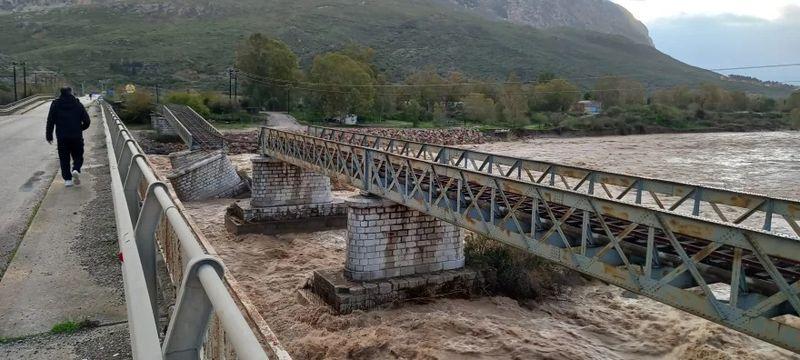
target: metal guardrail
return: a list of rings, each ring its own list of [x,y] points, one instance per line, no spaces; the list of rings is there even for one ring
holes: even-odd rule
[[[112,190],[120,247],[123,259],[123,275],[132,350],[135,359],[200,359],[212,312],[216,314],[239,359],[266,359],[267,355],[225,285],[223,276],[224,268],[220,260],[206,254],[183,215],[170,195],[167,186],[158,179],[136,141],[108,104],[101,102],[101,106],[112,181]],[[161,345],[157,325],[160,316],[157,303],[158,285],[156,264],[158,248],[156,236],[159,224],[165,219],[178,237],[183,269],[175,307]],[[289,358],[285,351],[269,343],[272,357]],[[139,192],[142,188],[146,189],[142,197]]]
[[[774,225],[779,222],[787,233],[794,232],[793,236],[800,237],[800,201],[661,179],[643,177],[547,162],[500,155],[448,146],[435,145],[370,135],[324,127],[309,126],[308,132],[313,136],[372,148],[403,155],[521,181],[547,185],[613,199],[627,201],[637,204],[644,204],[670,212],[686,213],[732,224],[753,224],[769,232],[778,232]]]
[[[781,316],[797,316],[800,311],[800,271],[800,242],[786,236],[677,213],[595,196],[578,191],[456,166],[450,161],[426,160],[389,151],[263,127],[260,137],[262,154],[348,183],[362,190],[385,198],[461,227],[524,250],[595,278],[796,352],[800,352],[800,330],[783,322]],[[721,288],[730,295],[714,293]]]
[[[34,95],[27,97],[5,105],[0,106],[0,115],[11,115],[24,108],[38,101],[42,101],[52,99],[52,96],[44,95]]]

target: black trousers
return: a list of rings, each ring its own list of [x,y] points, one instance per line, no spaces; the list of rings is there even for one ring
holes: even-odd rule
[[[77,170],[79,173],[83,164],[84,146],[83,138],[70,138],[68,139],[58,139],[58,146],[57,146],[62,176],[64,180],[72,180],[72,170]]]

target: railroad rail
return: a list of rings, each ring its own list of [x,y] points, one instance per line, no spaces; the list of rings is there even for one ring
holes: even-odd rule
[[[800,242],[792,237],[769,230],[749,228],[735,222],[718,221],[676,211],[674,206],[651,207],[635,201],[624,201],[624,196],[599,196],[576,185],[560,187],[553,178],[578,177],[589,187],[621,186],[640,195],[645,192],[680,194],[680,198],[736,205],[757,199],[771,201],[772,213],[793,214],[787,204],[756,195],[736,201],[735,192],[551,164],[544,167],[538,162],[504,157],[452,148],[373,137],[360,138],[349,133],[311,127],[309,135],[262,128],[260,139],[261,154],[344,181],[362,190],[534,254],[590,276],[796,352],[800,352],[800,329],[787,325],[786,319],[800,314]],[[537,169],[544,175],[524,177]]]
[[[189,359],[234,357],[240,359],[290,359],[289,355],[283,350],[274,335],[263,337],[264,347],[256,336],[227,286],[224,275],[225,268],[221,260],[206,253],[199,240],[165,184],[158,179],[138,144],[112,108],[106,102],[99,102],[107,146],[118,237],[120,248],[125,296],[133,357],[137,359]],[[163,334],[159,330],[160,313],[157,301],[160,290],[157,272],[157,255],[161,251],[172,279],[177,287],[177,296],[173,310],[168,314],[169,322]],[[213,351],[225,353],[214,356],[208,355]],[[170,239],[162,244],[158,239]]]
[[[428,160],[515,180],[547,185],[652,207],[671,212],[689,214],[727,223],[757,227],[769,232],[788,234],[800,238],[800,201],[669,180],[629,175],[587,168],[513,157],[465,149],[376,136],[325,127],[309,126],[308,133],[318,137],[381,150],[424,160]]]
[[[177,132],[191,150],[205,149],[208,150],[218,150],[225,148],[225,141],[223,135],[204,118],[195,111],[189,106],[174,104],[169,104],[162,107],[162,113],[170,124]]]

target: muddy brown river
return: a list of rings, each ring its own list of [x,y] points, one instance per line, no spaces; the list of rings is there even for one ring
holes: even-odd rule
[[[757,133],[660,134],[652,135],[585,138],[550,138],[513,142],[504,142],[467,146],[473,149],[500,154],[588,167],[617,172],[689,182],[718,187],[761,193],[779,197],[800,198],[800,132],[765,132]]]

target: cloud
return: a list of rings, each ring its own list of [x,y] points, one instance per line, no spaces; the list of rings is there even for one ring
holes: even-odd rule
[[[638,18],[648,24],[652,21],[665,18],[693,16],[713,16],[727,14],[755,17],[770,20],[774,20],[780,17],[782,7],[799,4],[797,0],[672,0],[611,0],[627,8]]]
[[[779,17],[773,20],[767,20],[759,17],[727,14],[708,16],[690,16],[663,18],[649,24],[651,35],[658,49],[686,63],[706,68],[721,68],[743,66],[800,62],[800,17],[800,6],[787,6],[782,9]],[[800,80],[800,66],[789,68],[736,71],[735,73],[757,77],[765,80],[786,81]]]

